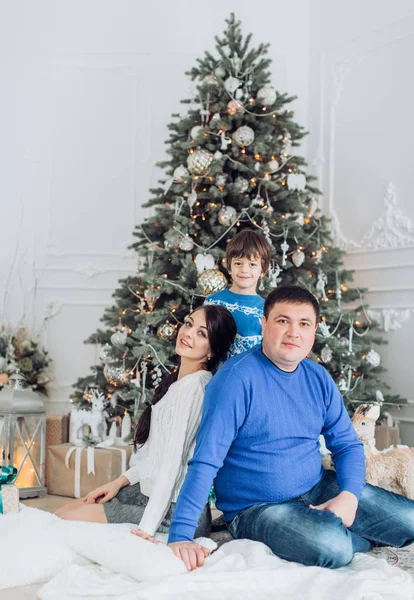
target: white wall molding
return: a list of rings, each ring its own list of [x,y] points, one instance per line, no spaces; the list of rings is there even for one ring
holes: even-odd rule
[[[403,323],[410,319],[414,314],[414,307],[410,308],[393,308],[371,309],[367,311],[369,317],[378,323],[378,328],[386,332],[395,331],[399,330],[402,327]]]
[[[384,199],[384,205],[385,209],[381,216],[378,217],[359,243],[345,237],[341,230],[338,217],[334,209],[332,207],[332,228],[333,236],[336,242],[341,249],[352,252],[369,250],[372,251],[380,251],[410,248],[414,247],[414,225],[409,217],[405,216],[397,206],[397,201],[395,188],[392,182],[388,182]]]

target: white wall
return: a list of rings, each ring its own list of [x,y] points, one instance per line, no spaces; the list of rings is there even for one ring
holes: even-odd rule
[[[283,0],[264,0],[258,5],[246,0],[159,1],[154,3],[125,0],[73,0],[61,1],[0,0],[0,187],[1,209],[0,313],[3,321],[41,331],[43,340],[54,361],[55,380],[48,403],[49,412],[62,412],[67,409],[71,384],[96,361],[95,349],[81,342],[96,329],[120,277],[136,271],[135,254],[128,251],[134,225],[142,221],[147,212],[140,207],[158,178],[154,162],[164,159],[164,142],[171,113],[180,111],[180,99],[188,97],[192,87],[184,74],[207,49],[214,50],[214,36],[224,30],[224,20],[232,10],[243,23],[245,33],[254,32],[254,43],[269,42],[276,88],[299,96],[294,106],[298,122],[308,124],[310,1],[301,0],[289,5]]]
[[[348,252],[345,265],[355,270],[355,284],[369,288],[366,298],[375,314],[388,330],[385,335],[390,345],[379,350],[388,372],[385,377],[394,391],[414,402],[414,379],[412,366],[414,329],[414,207],[413,197],[414,179],[412,140],[414,128],[414,86],[412,76],[414,65],[414,3],[410,0],[397,0],[391,3],[382,0],[348,1],[317,0],[312,2],[311,31],[309,117],[309,158],[319,178],[324,197],[324,210],[337,218],[337,240]],[[394,413],[401,423],[403,441],[414,446],[414,404]]]

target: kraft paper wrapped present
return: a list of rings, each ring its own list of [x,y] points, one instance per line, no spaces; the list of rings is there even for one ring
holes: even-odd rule
[[[79,498],[84,496],[97,487],[113,480],[120,476],[128,467],[133,446],[93,446],[73,445],[68,443],[48,447],[47,454],[47,485],[49,494]]]
[[[16,479],[17,473],[17,469],[12,466],[2,466],[0,470],[0,514],[14,513],[19,512],[19,488],[12,482]]]
[[[69,441],[69,414],[65,415],[54,415],[46,417],[46,447],[66,443]]]

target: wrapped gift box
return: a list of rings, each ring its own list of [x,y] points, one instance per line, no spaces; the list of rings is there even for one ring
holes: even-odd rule
[[[17,473],[17,469],[11,465],[0,467],[0,513],[6,514],[8,513],[19,512],[19,488],[12,482],[16,479]]]
[[[0,513],[6,514],[9,513],[15,513],[19,512],[19,488],[14,484],[7,484],[1,486],[0,491]]]
[[[46,447],[66,443],[69,441],[69,414],[65,415],[58,415],[48,416],[46,420]]]
[[[375,427],[375,441],[377,450],[382,450],[388,448],[393,445],[397,445],[401,443],[399,427],[397,426],[392,426],[380,425]]]
[[[119,447],[115,446],[105,447],[80,447],[69,444],[61,444],[48,447],[47,455],[47,486],[49,494],[79,498],[84,496],[97,487],[115,479],[128,469],[129,461],[133,446]]]

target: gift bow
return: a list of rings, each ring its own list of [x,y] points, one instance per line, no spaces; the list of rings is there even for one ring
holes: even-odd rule
[[[10,465],[8,466],[2,466],[0,472],[0,489],[3,484],[8,484],[13,483],[17,476],[18,471],[16,467]]]
[[[18,472],[17,468],[11,465],[7,466],[2,466],[0,472],[0,514],[3,513],[3,502],[1,490],[2,486],[13,483],[17,476]]]
[[[121,470],[123,473],[126,469],[126,452],[124,448],[114,446],[115,442],[115,438],[110,438],[92,446],[80,439],[74,441],[72,447],[69,448],[66,454],[65,460],[65,464],[68,469],[70,469],[69,462],[72,453],[75,452],[75,487],[74,492],[75,498],[80,498],[80,472],[81,454],[83,449],[86,448],[87,452],[87,473],[95,475],[95,463],[94,454],[95,448],[110,448],[121,452]]]

